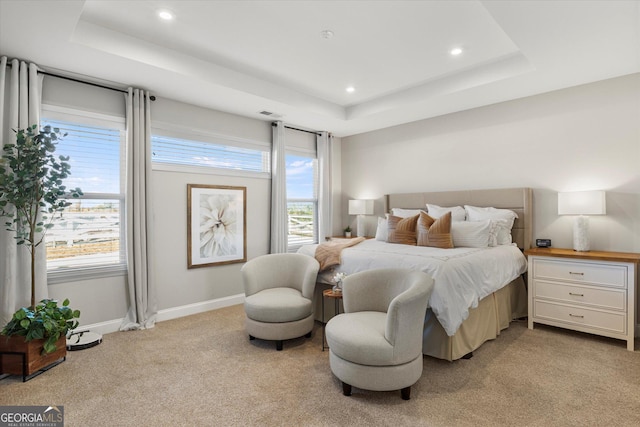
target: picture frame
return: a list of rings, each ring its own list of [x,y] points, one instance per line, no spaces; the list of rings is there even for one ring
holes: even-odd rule
[[[187,184],[187,247],[188,269],[246,262],[246,187],[193,184]]]

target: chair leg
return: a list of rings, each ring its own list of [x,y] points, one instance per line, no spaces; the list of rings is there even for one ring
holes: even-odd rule
[[[343,395],[346,396],[351,396],[352,391],[352,387],[351,385],[344,382],[342,382],[343,391]]]
[[[276,347],[277,351],[282,351],[283,347],[283,341],[281,340],[277,340],[276,343]]]
[[[403,400],[410,400],[411,386],[401,389],[401,396]]]

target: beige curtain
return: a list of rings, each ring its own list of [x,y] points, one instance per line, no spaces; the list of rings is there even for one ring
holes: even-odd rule
[[[127,243],[129,310],[121,325],[119,330],[144,329],[153,327],[157,316],[157,293],[153,273],[152,215],[151,182],[152,161],[151,155],[150,104],[149,92],[138,89],[129,88],[126,96],[126,131],[127,135],[126,146],[127,181],[126,202],[126,227]]]
[[[39,126],[43,75],[38,75],[38,68],[36,64],[28,63],[16,59],[9,61],[4,55],[0,60],[0,135],[3,143],[12,143],[16,140],[14,130],[20,128],[26,128],[34,124]],[[31,297],[30,255],[25,245],[17,246],[14,237],[15,233],[9,232],[2,226],[0,229],[0,325],[6,324],[18,308],[29,306]],[[36,252],[35,276],[36,280],[35,300],[39,301],[48,297],[46,269],[46,246],[40,245]],[[6,218],[2,218],[3,225]]]
[[[320,243],[325,241],[325,237],[332,237],[332,195],[331,164],[331,157],[333,137],[325,131],[318,133],[317,140],[318,181],[318,239]]]

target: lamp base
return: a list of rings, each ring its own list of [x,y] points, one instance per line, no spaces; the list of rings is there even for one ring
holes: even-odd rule
[[[357,215],[357,225],[356,223],[357,229],[357,237],[365,237],[366,233],[365,232],[366,225],[365,227],[365,220],[364,215]]]
[[[575,218],[573,228],[573,248],[575,251],[586,252],[590,250],[589,231],[589,218],[586,216],[579,216]]]

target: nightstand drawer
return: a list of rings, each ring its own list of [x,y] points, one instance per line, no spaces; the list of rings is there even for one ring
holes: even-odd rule
[[[555,322],[578,325],[584,328],[591,328],[606,331],[611,333],[626,334],[626,320],[627,318],[625,313],[614,313],[589,309],[580,307],[572,306],[537,300],[534,304],[534,314],[536,318],[549,320]]]
[[[571,261],[560,261],[544,259],[533,259],[533,271],[534,279],[561,280],[565,281],[582,282],[592,284],[625,288],[627,280],[627,268],[623,266],[612,265],[608,264],[597,264],[585,262]]]
[[[536,280],[534,288],[534,297],[569,303],[571,304],[576,303],[583,304],[610,310],[616,310],[625,311],[627,303],[626,298],[626,293],[624,289],[611,289],[588,286],[573,285],[568,283],[550,282],[540,280]]]

